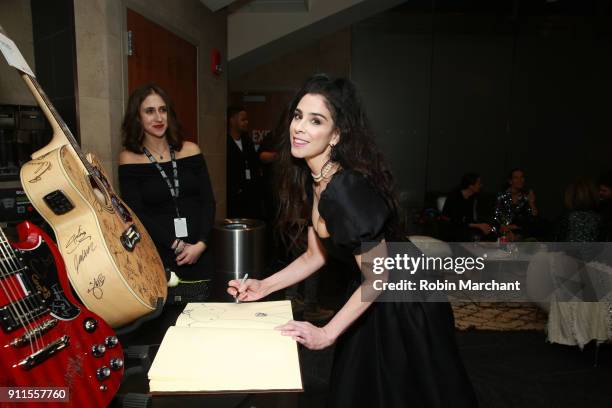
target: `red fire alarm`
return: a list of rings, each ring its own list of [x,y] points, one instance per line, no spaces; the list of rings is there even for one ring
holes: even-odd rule
[[[211,51],[211,69],[212,73],[216,75],[220,75],[223,71],[222,69],[220,51],[215,48],[214,47]]]

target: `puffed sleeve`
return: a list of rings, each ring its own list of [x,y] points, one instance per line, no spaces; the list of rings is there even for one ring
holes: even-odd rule
[[[322,194],[318,207],[320,215],[325,221],[327,229],[334,244],[339,247],[349,250],[355,255],[362,253],[361,242],[381,241],[384,237],[385,226],[391,215],[391,209],[378,191],[361,173],[350,170],[344,170],[335,174],[335,175]]]

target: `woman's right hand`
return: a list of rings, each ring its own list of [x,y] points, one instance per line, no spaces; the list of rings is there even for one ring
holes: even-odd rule
[[[228,282],[227,293],[235,297],[240,301],[255,301],[260,299],[266,296],[267,294],[261,280],[255,279],[248,279],[241,285],[241,280],[235,279]]]

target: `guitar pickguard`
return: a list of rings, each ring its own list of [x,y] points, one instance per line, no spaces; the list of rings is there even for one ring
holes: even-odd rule
[[[21,251],[23,262],[29,268],[30,272],[29,277],[24,277],[30,280],[32,288],[40,292],[43,299],[46,301],[52,315],[63,320],[72,320],[78,316],[80,309],[71,303],[66,297],[58,281],[53,256],[51,252],[47,246],[43,244],[32,250],[25,250]]]

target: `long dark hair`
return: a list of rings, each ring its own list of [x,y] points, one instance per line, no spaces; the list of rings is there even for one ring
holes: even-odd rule
[[[166,105],[167,110],[168,126],[166,132],[166,137],[169,144],[175,151],[180,151],[183,144],[183,134],[182,127],[177,118],[171,99],[163,89],[157,85],[151,83],[140,87],[133,91],[129,98],[126,111],[122,123],[122,133],[123,145],[126,150],[139,154],[143,153],[142,149],[142,145],[144,138],[144,131],[140,119],[140,106],[147,97],[152,94],[156,94],[160,96]]]
[[[588,211],[597,209],[598,203],[599,202],[598,191],[595,184],[589,178],[576,178],[566,189],[564,199],[565,207],[569,210],[577,210]]]
[[[278,227],[288,236],[293,244],[299,242],[299,235],[303,233],[305,223],[298,221],[310,217],[310,209],[307,191],[313,181],[305,160],[294,158],[291,154],[289,131],[294,112],[301,99],[307,94],[322,95],[331,114],[334,125],[340,134],[339,142],[334,147],[331,159],[340,164],[342,168],[355,170],[364,175],[379,192],[392,211],[393,216],[386,225],[386,237],[394,239],[399,238],[397,214],[398,204],[394,188],[394,182],[392,174],[376,144],[365,112],[354,85],[351,81],[341,78],[331,78],[324,74],[317,74],[307,80],[294,97],[290,104],[284,127],[284,132],[279,145],[278,179],[279,207]]]

